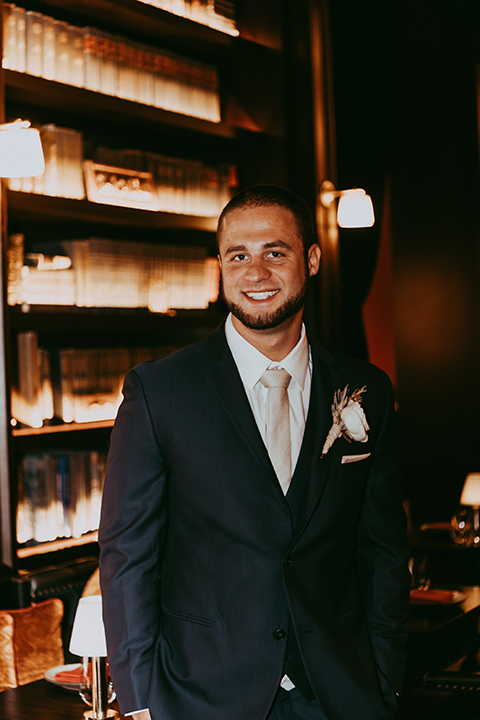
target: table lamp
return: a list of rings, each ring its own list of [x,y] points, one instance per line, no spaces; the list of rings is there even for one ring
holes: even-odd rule
[[[108,708],[108,693],[106,660],[107,654],[105,633],[102,615],[102,597],[97,595],[81,598],[77,607],[69,648],[74,655],[91,658],[92,676],[92,710],[84,713],[85,720],[101,720],[108,717],[113,717],[117,714],[115,710]]]
[[[479,512],[480,504],[480,473],[469,473],[466,478],[463,488],[460,500],[460,504],[464,506],[468,506],[473,508],[473,512],[472,535],[471,544],[476,547],[480,547],[480,516]]]

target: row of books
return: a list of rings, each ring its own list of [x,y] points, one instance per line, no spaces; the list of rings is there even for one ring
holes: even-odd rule
[[[114,419],[121,401],[123,381],[127,372],[140,363],[164,356],[176,350],[176,346],[166,346],[131,348],[79,348],[49,349],[39,346],[37,333],[30,331],[17,334],[18,365],[16,381],[12,389],[12,415],[15,421],[31,427],[42,427],[45,422],[55,418],[66,423],[74,422],[79,423]]]
[[[92,188],[88,183],[90,162],[84,160],[83,136],[81,132],[47,123],[40,130],[45,159],[45,171],[41,176],[25,178],[10,178],[8,182],[10,190],[68,198],[83,199],[85,195],[84,172],[87,183],[88,200],[142,207],[141,202],[129,202],[129,196],[125,194],[126,186],[122,179],[122,170],[135,171],[130,178],[131,183],[144,172],[151,178],[151,191],[149,208],[167,212],[209,217],[217,217],[231,197],[232,191],[238,184],[236,169],[233,165],[208,163],[197,160],[183,159],[128,149],[114,150],[102,147],[88,149],[96,163],[110,167],[118,182],[118,203],[112,190],[107,197],[101,198],[102,188],[97,186],[101,179],[106,177],[107,173],[92,175],[98,184]],[[155,201],[152,207],[152,195]]]
[[[146,4],[151,5],[180,16],[208,26],[225,33],[234,36],[238,36],[239,32],[235,20],[235,2],[228,0],[138,0]]]
[[[202,247],[139,243],[95,238],[36,244],[33,253],[24,253],[24,235],[16,234],[10,237],[7,252],[7,301],[9,305],[75,305],[79,307],[134,308],[148,308],[151,312],[165,313],[173,309],[204,309],[218,298],[219,286],[219,270],[217,258],[206,257],[206,250]]]
[[[234,190],[238,185],[237,171],[235,166],[224,163],[217,164],[188,159],[177,158],[134,150],[113,150],[99,146],[93,151],[94,160],[98,163],[110,166],[128,169],[134,171],[151,173],[160,211],[197,216],[217,217],[231,198]]]
[[[34,11],[28,11],[11,3],[4,3],[3,67],[133,101],[215,122],[221,121],[218,72],[214,66],[198,62],[166,51],[132,42],[120,36],[114,36],[91,27],[80,28]]]
[[[59,538],[79,538],[84,534],[98,529],[100,514],[102,490],[106,463],[106,454],[98,451],[28,454],[22,458],[19,469],[19,495],[17,513],[17,540],[20,544],[49,542]]]

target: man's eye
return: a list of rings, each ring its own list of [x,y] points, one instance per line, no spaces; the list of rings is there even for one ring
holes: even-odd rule
[[[270,254],[271,257],[275,258],[279,258],[283,256],[283,253],[282,253],[278,251],[271,251]]]
[[[246,259],[246,255],[244,254],[237,254],[239,255],[235,255],[233,258],[234,261],[242,261]]]

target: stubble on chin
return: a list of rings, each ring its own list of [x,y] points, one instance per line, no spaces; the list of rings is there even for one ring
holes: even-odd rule
[[[294,316],[303,308],[305,301],[308,284],[307,281],[297,295],[288,299],[276,310],[269,313],[253,314],[249,313],[232,301],[226,297],[222,280],[221,283],[221,293],[229,311],[246,327],[253,330],[269,330],[277,327]]]

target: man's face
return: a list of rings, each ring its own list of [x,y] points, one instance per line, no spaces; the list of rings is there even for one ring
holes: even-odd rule
[[[292,214],[286,209],[275,205],[252,208],[243,208],[232,211],[225,216],[219,243],[219,258],[222,275],[222,290],[225,301],[232,314],[246,327],[256,330],[265,330],[276,327],[302,312],[309,277],[318,272],[320,253],[319,245],[313,245],[309,250],[307,264],[305,260],[303,244]]]

